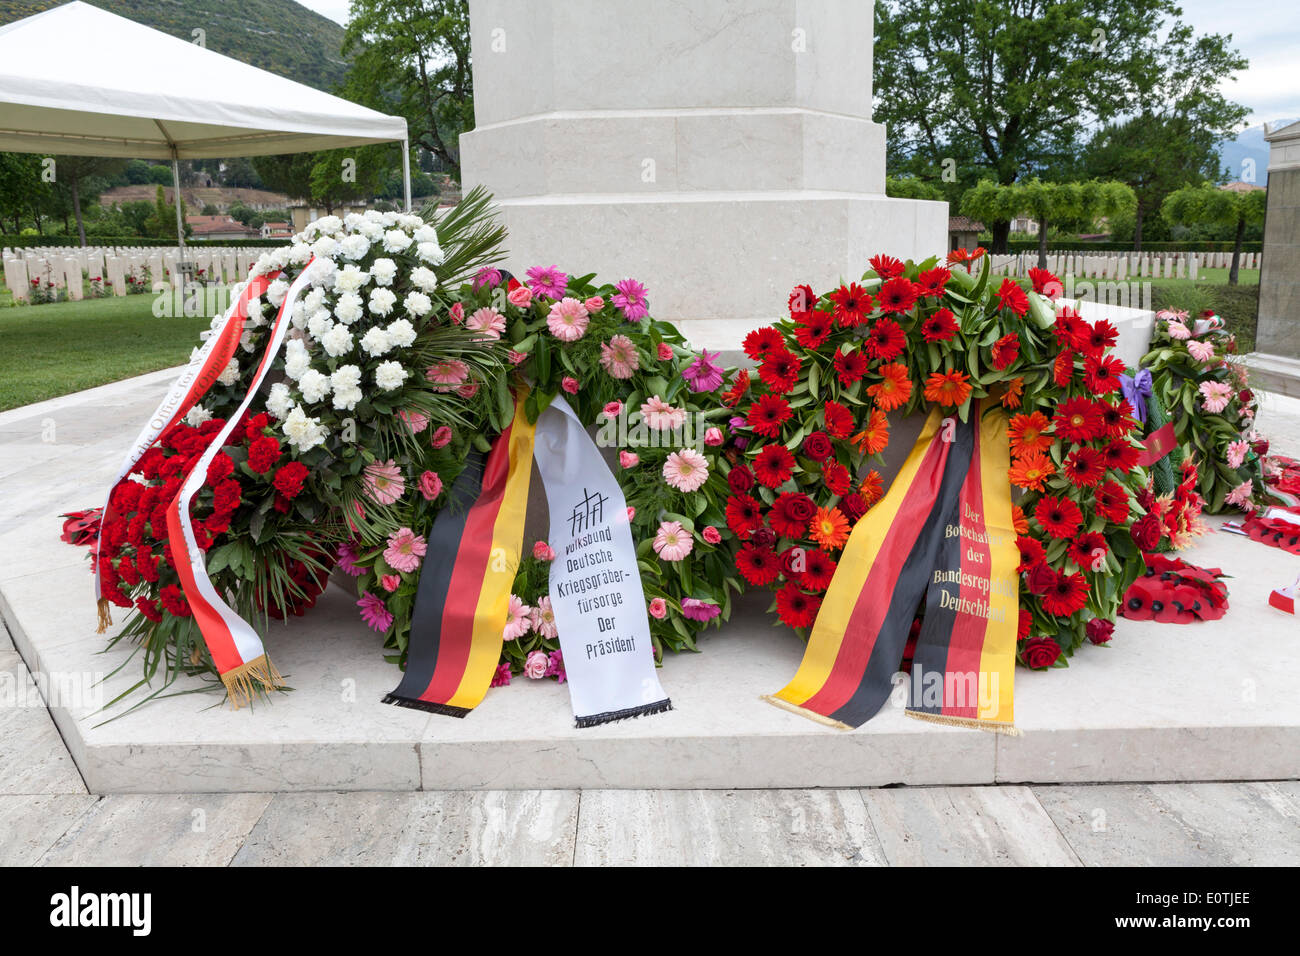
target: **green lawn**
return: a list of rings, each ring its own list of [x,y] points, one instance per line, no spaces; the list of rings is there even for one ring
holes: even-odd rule
[[[0,307],[0,411],[43,400],[187,362],[200,332],[210,324],[207,318],[157,318],[151,313],[153,295],[135,295],[31,306]]]

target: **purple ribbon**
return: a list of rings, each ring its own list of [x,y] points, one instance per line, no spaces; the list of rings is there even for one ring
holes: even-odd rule
[[[1131,377],[1122,373],[1119,377],[1123,396],[1133,408],[1136,419],[1145,426],[1147,419],[1147,398],[1152,395],[1152,376],[1149,370],[1141,368]]]

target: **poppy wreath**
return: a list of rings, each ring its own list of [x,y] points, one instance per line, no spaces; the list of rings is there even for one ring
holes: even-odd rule
[[[1198,470],[1198,489],[1210,514],[1234,508],[1250,512],[1268,501],[1262,458],[1267,446],[1260,451],[1254,425],[1259,401],[1248,385],[1247,367],[1235,360],[1236,342],[1218,317],[1208,312],[1193,321],[1185,312],[1159,311],[1151,348],[1141,362],[1151,372],[1153,390],[1172,423],[1176,438],[1184,453],[1192,457]]]
[[[1123,363],[1111,354],[1118,331],[1105,319],[1089,324],[1068,308],[1054,309],[1046,290],[1062,288],[1057,278],[1044,270],[1031,270],[1031,291],[1007,278],[994,285],[983,250],[915,264],[880,254],[861,279],[820,295],[804,285],[791,292],[788,318],[748,334],[743,348],[756,367],[735,372],[724,395],[734,433],[722,464],[730,491],[725,508],[737,571],[748,586],[772,589],[777,617],[806,639],[851,530],[885,493],[879,467],[890,436],[890,415],[910,414],[936,405],[966,421],[976,400],[999,402],[1010,414],[1011,481],[1022,492],[1013,514],[1022,558],[1017,660],[1030,667],[1060,666],[1088,637],[1089,621],[1114,622],[1121,596],[1143,569],[1140,549],[1131,532],[1133,517],[1145,514],[1133,495],[1148,482],[1138,459],[1131,406],[1119,395]]]
[[[720,391],[725,379],[715,354],[690,352],[675,327],[650,317],[645,286],[632,279],[598,286],[593,275],[572,276],[552,266],[530,268],[522,281],[495,267],[486,267],[450,294],[449,322],[504,348],[508,372],[495,380],[481,427],[480,447],[508,426],[515,415],[515,396],[523,396],[524,413],[533,423],[556,395],[562,395],[585,426],[597,428],[596,442],[606,453],[628,504],[656,660],[665,650],[695,650],[698,632],[729,618],[732,594],[741,590],[725,539],[731,538],[723,513],[728,488],[716,461],[727,432]],[[366,548],[345,546],[341,567],[356,578],[363,617],[402,661],[407,651],[419,569],[436,512],[418,506],[400,519],[408,540],[389,539]],[[507,617],[502,623],[504,642],[493,686],[508,684],[513,676],[564,678],[563,661],[549,595],[549,568],[555,554],[540,540],[526,550],[517,569]],[[439,472],[422,478],[436,498],[450,485]]]

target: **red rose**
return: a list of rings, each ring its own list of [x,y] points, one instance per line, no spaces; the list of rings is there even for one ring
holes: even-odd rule
[[[276,489],[289,499],[295,498],[302,490],[304,482],[309,473],[308,468],[299,462],[291,461],[277,471],[273,482]]]
[[[819,462],[823,461],[831,455],[832,447],[828,437],[823,431],[814,431],[805,438],[802,445],[802,450],[805,455]]]
[[[776,535],[771,529],[763,527],[754,531],[751,537],[752,543],[757,547],[763,549],[769,549],[775,546],[776,540]]]
[[[744,494],[752,488],[755,482],[752,472],[745,465],[739,465],[731,469],[728,475],[728,483],[731,490],[737,494]]]
[[[1050,667],[1060,656],[1061,648],[1055,641],[1048,638],[1039,637],[1028,640],[1025,645],[1022,652],[1022,659],[1029,668],[1036,669]]]
[[[1114,622],[1100,618],[1093,618],[1086,624],[1086,635],[1093,645],[1101,645],[1106,643],[1111,639],[1114,629]]]
[[[839,507],[846,517],[851,525],[855,524],[868,510],[865,500],[862,496],[855,492],[844,496],[839,503]]]
[[[1159,518],[1153,513],[1148,513],[1132,525],[1131,532],[1132,538],[1142,551],[1151,551],[1157,547],[1163,534],[1163,527]]]
[[[1039,563],[1028,572],[1027,585],[1031,593],[1040,596],[1046,593],[1055,586],[1057,579],[1057,574],[1047,563]]]

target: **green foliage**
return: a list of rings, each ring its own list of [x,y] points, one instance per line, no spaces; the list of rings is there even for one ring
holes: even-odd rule
[[[886,195],[890,197],[917,200],[930,200],[941,201],[946,199],[944,191],[932,182],[914,176],[900,177],[886,177]]]

